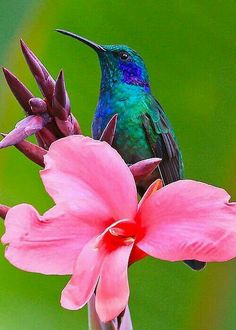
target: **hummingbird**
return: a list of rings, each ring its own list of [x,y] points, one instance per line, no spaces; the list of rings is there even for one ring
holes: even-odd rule
[[[139,161],[153,157],[157,157],[162,159],[157,169],[153,173],[137,186],[139,194],[142,196],[150,184],[159,177],[165,185],[183,178],[183,164],[182,155],[173,129],[161,105],[151,92],[150,81],[146,66],[142,58],[136,51],[125,45],[100,45],[90,40],[76,34],[61,29],[57,29],[58,32],[76,39],[87,45],[97,52],[101,69],[101,74],[100,93],[92,125],[92,133],[94,139],[99,139],[106,126],[113,116],[118,114],[117,124],[114,138],[112,146],[118,151],[127,164],[133,164]],[[206,263],[195,260],[185,260],[184,262],[194,270],[200,270],[205,267]]]
[[[72,37],[84,43],[96,51],[99,59],[102,73],[99,98],[92,125],[92,134],[95,139],[99,139],[109,120],[116,114],[118,114],[118,119],[113,143],[113,147],[118,151],[127,164],[133,164],[141,160],[157,157],[162,159],[158,169],[145,182],[141,182],[138,187],[140,195],[143,195],[150,183],[159,177],[166,184],[176,181],[183,178],[183,165],[182,156],[176,138],[174,131],[161,105],[153,95],[151,91],[148,73],[144,62],[142,58],[136,51],[125,45],[99,45],[85,38],[70,32],[58,29],[56,31]]]

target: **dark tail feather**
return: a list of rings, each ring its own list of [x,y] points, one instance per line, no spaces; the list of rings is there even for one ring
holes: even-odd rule
[[[205,268],[206,266],[206,262],[204,262],[196,260],[185,260],[184,263],[194,270],[199,271]]]

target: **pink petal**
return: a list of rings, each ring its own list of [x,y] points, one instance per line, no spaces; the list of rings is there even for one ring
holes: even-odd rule
[[[74,264],[83,246],[93,237],[99,234],[102,231],[105,221],[108,225],[111,221],[106,210],[102,208],[102,204],[94,202],[92,208],[86,198],[84,200],[77,201],[77,204],[72,203],[60,204],[48,211],[42,218],[32,206],[24,204],[11,208],[7,215],[5,222],[6,231],[2,239],[3,244],[9,244],[6,250],[6,258],[15,266],[23,270],[48,274],[72,274]]]
[[[133,244],[121,246],[107,254],[102,267],[100,278],[97,289],[96,294],[96,310],[102,322],[107,322],[118,316],[125,308],[128,303],[129,295],[129,289],[127,271],[129,258],[133,245]]]
[[[113,257],[119,263],[121,258],[124,256],[124,252],[121,253],[117,250],[123,251],[123,248],[118,238],[118,242],[110,233],[110,230],[118,225],[129,224],[126,220],[120,220],[107,227],[103,233],[93,238],[85,245],[78,258],[74,269],[72,278],[62,292],[61,303],[64,308],[75,310],[82,308],[88,301],[91,297],[94,291],[100,274],[100,270],[104,268],[110,262],[114,262]],[[129,257],[133,244],[130,244],[128,250],[128,256],[125,256],[125,263],[127,269],[127,259]],[[110,276],[113,276],[112,271]],[[104,272],[102,271],[102,277]],[[104,323],[103,319],[100,318]]]
[[[53,143],[45,157],[46,169],[41,172],[42,178],[47,191],[54,199],[57,202],[72,200],[76,201],[82,197],[86,196],[91,199],[91,206],[94,200],[99,200],[109,208],[111,214],[116,220],[124,218],[130,218],[134,217],[137,207],[137,194],[134,180],[127,166],[118,153],[105,142],[96,141],[90,138],[81,136],[74,135],[59,140]]]
[[[186,180],[182,180],[166,186],[147,198],[140,208],[137,218],[137,221],[140,225],[141,234],[139,238],[138,247],[152,256],[162,259],[172,261],[194,259],[207,262],[212,261],[225,261],[236,257],[236,203],[228,203],[230,197],[224,190],[209,185],[194,181]]]
[[[141,208],[142,205],[145,201],[147,199],[154,193],[158,190],[162,188],[163,186],[162,180],[160,179],[155,180],[150,186],[149,186],[139,203],[138,208]]]
[[[63,290],[61,298],[61,305],[65,308],[75,310],[82,308],[88,301],[91,297],[94,292],[98,279],[100,271],[105,255],[105,250],[101,248],[96,248],[96,241],[97,240],[93,239],[85,245],[76,262],[76,265],[71,279]]]

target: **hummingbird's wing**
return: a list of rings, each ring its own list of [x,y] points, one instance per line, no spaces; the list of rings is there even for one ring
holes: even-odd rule
[[[181,153],[175,137],[174,132],[169,121],[162,108],[158,101],[154,99],[151,109],[152,109],[152,113],[148,112],[143,115],[143,125],[147,138],[156,157],[162,158],[160,165],[160,169],[165,185],[183,178],[183,163]],[[194,270],[199,270],[203,269],[207,263],[196,260],[185,260],[184,262],[190,267]]]
[[[167,184],[178,180],[183,178],[183,163],[181,153],[175,137],[174,132],[160,104],[154,99],[151,107],[150,108],[151,110],[147,112],[143,115],[143,125],[147,138],[155,156],[162,159],[160,164],[160,168],[164,183]]]

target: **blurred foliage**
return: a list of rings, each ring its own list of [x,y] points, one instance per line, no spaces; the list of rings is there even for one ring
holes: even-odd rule
[[[73,109],[85,134],[89,134],[91,121],[98,97],[100,72],[96,55],[90,49],[78,42],[55,33],[55,28],[63,28],[80,34],[102,44],[121,43],[127,44],[138,51],[144,58],[150,73],[153,91],[165,109],[176,131],[184,156],[186,176],[225,187],[236,200],[236,159],[235,155],[236,145],[236,66],[235,62],[236,44],[236,2],[232,0],[225,1],[201,0],[180,0],[174,1],[154,0],[104,1],[98,0],[62,1],[10,0],[6,2],[0,0],[0,62],[20,77],[35,94],[40,95],[21,55],[18,39],[23,38],[55,77],[63,67]],[[168,330],[234,330],[236,325],[236,306],[233,302],[236,292],[235,272],[236,268],[235,261],[222,264],[211,264],[201,273],[194,273],[181,263],[168,263],[149,258],[131,267],[130,272],[131,295],[130,304],[135,330],[163,329]],[[68,278],[25,273],[14,268],[5,261],[1,247],[0,296],[0,330],[54,329],[86,329],[86,310],[74,312],[63,310],[59,304],[60,293]],[[26,159],[13,148],[0,152],[0,202],[12,205],[23,202],[31,203],[43,212],[52,203],[45,192],[38,174],[38,167]],[[1,77],[0,114],[0,131],[8,131],[24,115]]]

